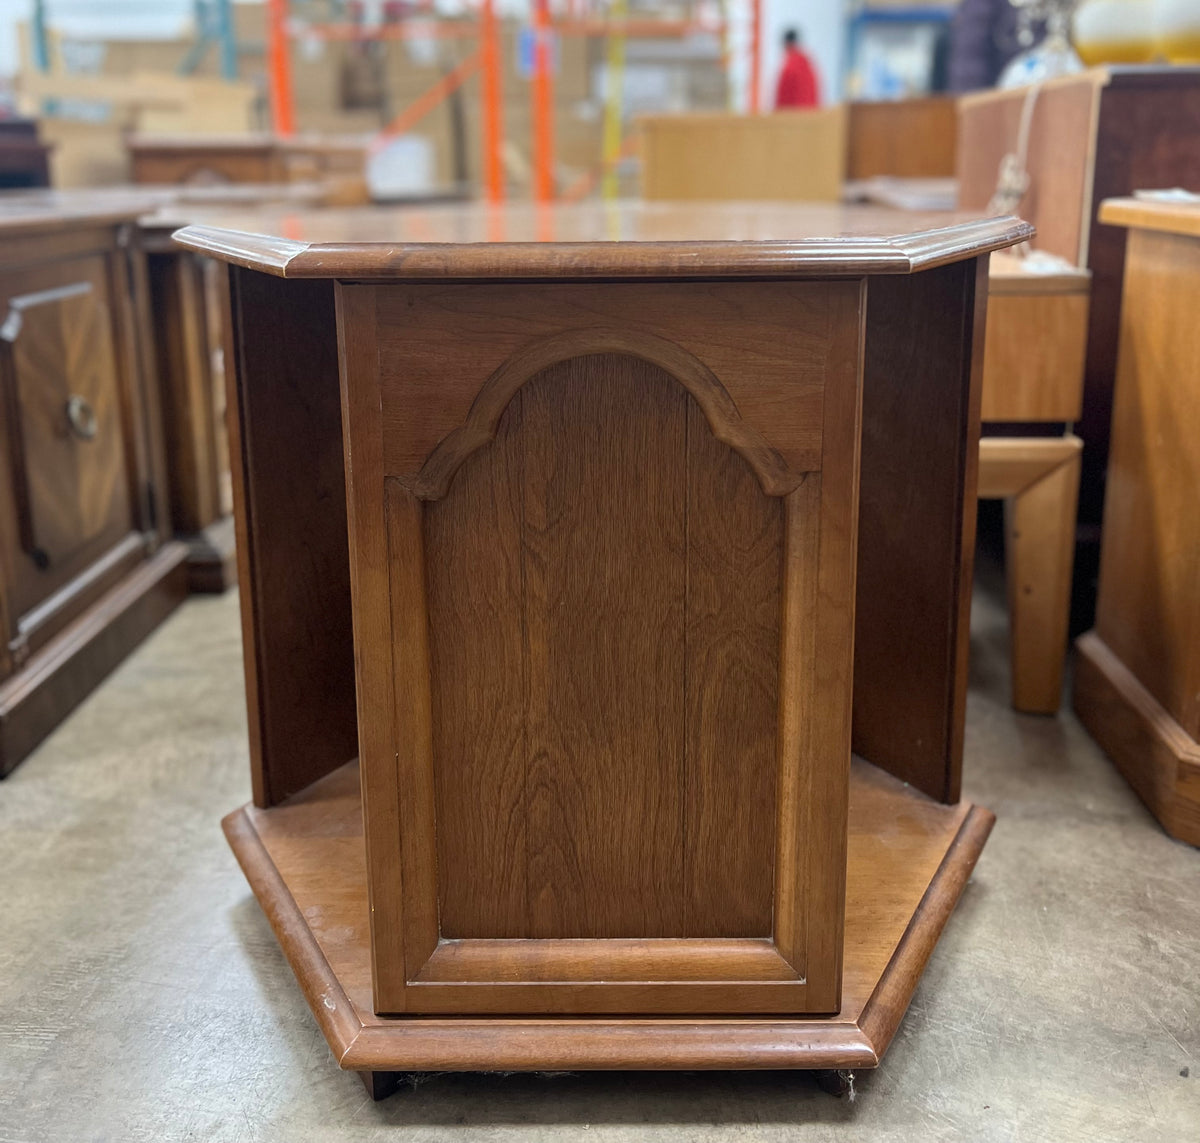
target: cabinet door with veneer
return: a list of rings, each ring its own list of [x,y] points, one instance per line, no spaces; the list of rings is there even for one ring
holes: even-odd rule
[[[361,753],[372,898],[375,1001],[378,1012],[503,1013],[835,1012],[840,1006],[863,314],[861,282],[783,284],[339,286]]]
[[[10,641],[18,654],[31,650],[144,554],[145,545],[135,524],[136,500],[122,377],[116,345],[118,332],[108,256],[98,254],[43,263],[0,274],[0,448],[6,476],[3,508],[5,576]]]

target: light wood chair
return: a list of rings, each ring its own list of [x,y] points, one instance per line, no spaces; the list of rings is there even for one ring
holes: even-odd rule
[[[985,435],[980,444],[978,498],[1005,500],[1006,570],[1009,602],[1013,707],[1022,712],[1053,714],[1059,709],[1068,629],[1082,442],[1069,429],[1081,411],[1090,285],[1089,271],[1065,265],[1053,273],[1035,272],[1026,260],[997,254],[991,266],[981,415],[986,431],[1001,425],[1015,434],[1041,422],[1065,425],[1063,436]]]

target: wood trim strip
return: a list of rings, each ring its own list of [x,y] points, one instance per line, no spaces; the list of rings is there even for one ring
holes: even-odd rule
[[[766,938],[606,939],[475,939],[443,940],[412,983],[495,983],[507,977],[528,982],[594,982],[599,974],[605,982],[641,982],[682,979],[698,982],[773,980],[796,982],[797,972],[780,956],[772,941]]]
[[[1169,835],[1200,847],[1200,747],[1093,629],[1077,639],[1073,707],[1081,722]]]
[[[339,1062],[361,1032],[363,1025],[314,938],[311,931],[254,827],[245,806],[225,816],[222,822],[222,830],[273,931],[299,983],[315,1019]]]
[[[962,477],[957,493],[960,498],[957,544],[959,552],[957,613],[951,616],[952,627],[949,633],[950,691],[946,701],[947,741],[944,803],[953,804],[961,798],[961,776],[965,734],[971,607],[974,577],[974,560],[976,540],[978,472],[989,268],[989,257],[976,259],[973,269],[968,263],[964,276],[969,286],[964,301],[963,330],[959,344],[966,364],[963,413],[960,425],[959,467]]]
[[[982,438],[980,442],[979,474],[977,499],[1004,499],[1018,495],[1079,456],[1083,443],[1079,437],[1071,436],[1050,438]]]
[[[994,823],[994,815],[979,807],[970,807],[856,1024],[820,1018],[656,1017],[405,1017],[364,1026],[325,958],[309,926],[265,848],[245,807],[225,817],[224,831],[341,1068],[359,1070],[653,1070],[875,1068],[895,1035],[925,966],[965,886]]]
[[[456,281],[486,279],[576,281],[592,279],[619,280],[822,277],[836,275],[907,274],[961,260],[1027,240],[1035,233],[1030,225],[1012,216],[971,221],[891,238],[829,238],[794,241],[567,242],[461,243],[304,243],[204,225],[187,226],[173,233],[174,240],[185,248],[244,267],[283,277]]]
[[[512,1071],[565,1070],[686,1070],[869,1069],[878,1066],[879,1055],[856,1025],[834,1024],[822,1026],[819,1020],[719,1019],[571,1019],[406,1019],[404,1029],[374,1025],[365,1028],[339,1058],[342,1068],[361,1070]]]
[[[475,452],[494,440],[501,417],[511,400],[526,382],[550,367],[584,354],[627,354],[651,362],[669,373],[699,404],[715,437],[736,451],[751,466],[767,495],[784,496],[798,488],[805,474],[790,470],[784,458],[744,421],[732,397],[710,369],[680,345],[654,335],[613,328],[567,329],[533,343],[512,355],[483,383],[464,423],[446,436],[429,455],[416,477],[396,476],[397,480],[419,500],[436,500],[445,496],[455,472]]]
[[[257,583],[255,563],[253,500],[249,488],[251,466],[248,454],[250,429],[243,394],[243,381],[247,373],[241,351],[245,343],[238,276],[232,268],[221,266],[216,278],[222,319],[222,348],[226,362],[225,373],[228,444],[234,511],[235,540],[234,549],[238,579],[243,663],[248,722],[247,727],[253,800],[255,805],[264,808],[273,802],[263,749],[265,735],[260,683],[262,669],[253,586]]]
[[[386,536],[384,577],[390,594],[390,615],[377,614],[377,619],[384,622],[382,659],[390,649],[392,704],[392,735],[386,757],[395,770],[394,782],[399,793],[398,824],[401,867],[394,875],[402,881],[403,975],[409,983],[418,978],[439,948],[439,900],[431,678],[423,504],[391,478],[381,480]],[[373,654],[381,633],[363,634],[362,654]],[[362,717],[382,722],[377,712],[365,706]],[[373,828],[368,835],[376,845],[379,839]],[[374,484],[374,467],[368,468],[368,480]],[[378,1011],[393,1011],[395,1007],[379,1007]]]
[[[376,1011],[402,1011],[405,979],[405,902],[412,899],[403,883],[399,795],[406,784],[399,779],[392,649],[388,632],[391,603],[388,538],[382,456],[375,290],[368,287],[336,288],[346,483],[360,760],[371,921],[372,976]]]
[[[811,844],[813,703],[812,683],[816,668],[819,563],[809,556],[820,540],[821,473],[814,473],[784,501],[783,578],[781,601],[777,767],[777,817],[773,914],[775,942],[781,955],[800,972],[807,973],[809,904],[806,891],[813,883]]]
[[[41,629],[53,621],[60,612],[104,580],[115,570],[125,565],[130,565],[147,554],[146,540],[142,533],[134,531],[127,534],[95,562],[89,565],[80,573],[19,618],[17,625],[18,637],[31,641]]]
[[[909,1005],[916,986],[950,916],[958,902],[995,822],[995,815],[982,807],[972,806],[925,893],[884,973],[863,1010],[858,1023],[880,1059],[890,1044]]]
[[[186,546],[169,541],[152,557],[132,571],[28,658],[23,668],[0,685],[0,777],[9,772],[41,742],[186,596]]]

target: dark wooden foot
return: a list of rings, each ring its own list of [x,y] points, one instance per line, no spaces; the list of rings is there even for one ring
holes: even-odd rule
[[[404,1073],[387,1071],[359,1071],[358,1074],[369,1096],[376,1102],[387,1098],[397,1090],[403,1078]]]
[[[225,517],[201,531],[183,538],[188,550],[188,577],[189,591],[193,593],[220,594],[237,582],[235,535],[232,517]]]
[[[839,1070],[818,1070],[814,1072],[814,1076],[820,1088],[826,1093],[840,1098],[848,1096],[853,1100],[854,1090],[854,1071],[838,1069]]]

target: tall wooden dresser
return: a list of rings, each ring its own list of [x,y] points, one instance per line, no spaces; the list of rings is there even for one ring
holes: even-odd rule
[[[182,598],[186,590],[183,546],[170,540],[170,522],[165,509],[165,465],[156,388],[150,378],[143,260],[137,240],[136,206],[54,209],[18,203],[0,208],[0,463],[5,471],[0,493],[0,724],[0,773],[9,773]]]

